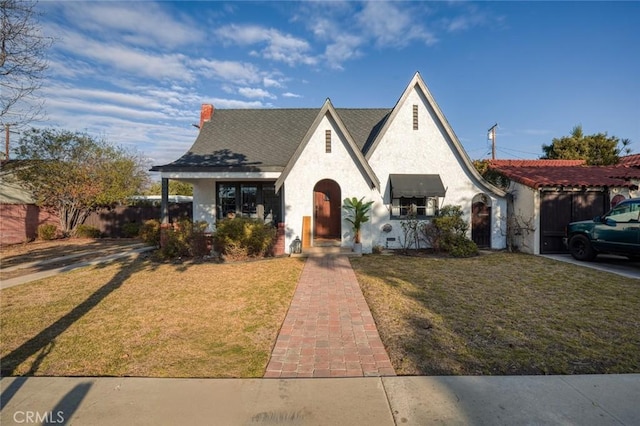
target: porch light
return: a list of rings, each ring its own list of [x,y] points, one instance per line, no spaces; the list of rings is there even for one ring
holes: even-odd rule
[[[300,254],[301,252],[302,247],[300,238],[298,237],[296,237],[292,242],[290,245],[290,254]]]

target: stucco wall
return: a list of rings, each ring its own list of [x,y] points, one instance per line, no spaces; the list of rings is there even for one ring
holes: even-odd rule
[[[188,182],[193,184],[193,222],[204,221],[208,223],[208,230],[211,231],[215,229],[216,211],[216,196],[215,192],[216,184],[216,180],[210,179],[199,179],[195,180],[189,180]]]
[[[525,253],[536,254],[540,253],[540,200],[539,191],[516,182],[511,182],[508,192],[512,195],[513,203],[513,207],[510,215],[512,234],[512,241],[515,249]],[[519,226],[520,230],[516,231]]]
[[[341,191],[341,199],[348,197],[364,198],[369,201],[378,191],[372,191],[367,182],[366,175],[357,164],[356,158],[347,146],[346,138],[339,130],[334,120],[328,114],[321,122],[293,167],[288,174],[284,183],[285,197],[284,215],[286,224],[286,248],[296,236],[302,237],[302,216],[311,216],[313,230],[313,191],[315,184],[324,179],[330,179],[339,184]],[[342,240],[340,244],[344,247],[352,247],[352,233],[349,222],[345,221],[346,213],[341,209]],[[368,224],[364,224],[362,230],[363,252],[371,252],[372,242]],[[325,152],[325,130],[332,130],[332,144],[330,153]]]
[[[382,196],[377,201],[374,208],[373,229],[380,230],[387,223],[391,224],[393,229],[389,234],[378,233],[376,244],[399,249],[402,236],[400,221],[390,220],[389,205],[390,201],[389,174],[439,174],[446,190],[446,196],[439,199],[439,205],[462,205],[465,219],[471,224],[471,209],[473,197],[477,194],[483,193],[491,199],[492,215],[491,248],[506,248],[506,199],[488,192],[468,170],[452,143],[438,123],[436,116],[421,91],[414,88],[402,105],[398,105],[399,111],[395,119],[369,159],[369,163],[381,181]],[[413,130],[413,105],[418,105],[418,130]],[[396,238],[388,243],[387,238]]]

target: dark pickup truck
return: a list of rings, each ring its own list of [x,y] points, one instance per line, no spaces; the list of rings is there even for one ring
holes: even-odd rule
[[[623,255],[632,258],[640,258],[640,198],[635,198],[622,201],[603,216],[598,216],[591,220],[570,223],[567,227],[564,241],[574,259],[591,261],[600,253],[607,253]]]

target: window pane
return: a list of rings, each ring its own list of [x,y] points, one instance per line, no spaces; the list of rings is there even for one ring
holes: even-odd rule
[[[415,197],[410,198],[404,197],[392,199],[391,211],[391,215],[395,217],[399,217],[403,218],[414,214],[417,217],[426,217],[435,215],[437,208],[437,198]]]
[[[281,207],[280,196],[275,193],[275,186],[271,185],[263,184],[264,221],[267,223],[277,224],[281,219],[281,212],[280,214]]]
[[[241,185],[241,203],[242,207],[241,212],[242,216],[245,217],[257,218],[257,185]]]
[[[226,217],[230,214],[235,214],[237,209],[236,208],[236,184],[219,184],[218,189],[218,218],[222,218]]]
[[[428,216],[435,216],[437,209],[437,198],[428,198],[427,200],[426,213],[424,213]]]

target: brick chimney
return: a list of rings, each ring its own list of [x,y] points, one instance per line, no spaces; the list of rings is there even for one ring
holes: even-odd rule
[[[211,104],[202,104],[201,109],[201,113],[199,127],[201,130],[204,123],[205,122],[207,122],[211,120],[214,110],[214,106]]]

